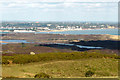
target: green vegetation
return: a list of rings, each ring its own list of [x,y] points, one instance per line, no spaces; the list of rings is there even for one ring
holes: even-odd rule
[[[87,77],[92,77],[92,75],[96,74],[92,71],[90,70],[86,72],[85,75]]]
[[[19,77],[9,76],[7,77],[2,77],[5,78],[9,78],[10,79],[17,78]]]
[[[99,78],[101,77],[105,78],[103,77],[112,78],[116,78],[118,75],[118,59],[104,58],[99,58],[97,59],[88,59],[72,60],[65,60],[53,61],[37,62],[26,64],[22,65],[22,64],[3,65],[2,69],[3,73],[3,77],[12,76],[18,77],[21,78],[34,78],[35,75],[39,73],[46,73],[46,74],[51,76],[53,78],[77,78],[84,77],[85,79],[86,75],[85,77],[86,72],[90,70],[91,71],[95,73],[92,76],[92,78],[99,77]]]
[[[100,50],[88,50],[90,51],[78,52],[69,52],[45,53],[37,54],[33,55],[27,54],[17,54],[7,55],[3,55],[2,59],[3,63],[3,68],[2,66],[3,73],[3,77],[7,78],[12,76],[20,78],[52,78],[72,78],[89,77],[94,77],[92,78],[99,77],[116,78],[118,75],[118,61],[120,58],[116,53],[112,54],[108,54],[107,52],[104,52]]]
[[[91,58],[89,59],[94,58],[110,58],[119,59],[120,57],[115,54],[101,54],[99,50],[97,51],[98,50],[91,52],[86,51],[84,52],[73,52],[69,53],[67,52],[61,53],[63,52],[53,53],[49,53],[37,54],[33,55],[27,54],[18,54],[10,56],[3,56],[2,59],[2,63],[5,64],[14,64],[12,63],[17,64],[24,64],[34,62],[44,61],[48,61],[63,60],[72,60],[83,59],[87,59]]]
[[[25,43],[21,43],[22,47],[25,47]]]
[[[48,74],[44,73],[41,73],[37,74],[33,77],[36,78],[50,78],[50,76]]]

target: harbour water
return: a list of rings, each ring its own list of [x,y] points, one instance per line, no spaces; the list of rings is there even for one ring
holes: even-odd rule
[[[91,30],[73,30],[69,31],[71,30],[67,31],[53,31],[47,32],[49,31],[44,32],[46,31],[42,32],[31,32],[33,33],[40,34],[38,33],[43,34],[45,34],[43,33],[48,34],[71,34],[75,35],[84,34],[105,34],[116,35],[120,35],[118,32],[120,31],[117,29],[93,29]],[[1,33],[0,31],[0,34],[4,33],[5,34],[10,32],[3,32]],[[21,33],[23,33],[22,31]],[[29,31],[28,33],[30,33]]]
[[[15,43],[30,43],[25,40],[0,40],[0,41],[4,41],[3,42],[2,44]]]
[[[81,48],[85,48],[92,49],[102,49],[102,47],[98,47],[88,46],[77,45],[73,44],[69,44],[59,43],[55,43],[61,45],[74,46]]]
[[[67,31],[63,31],[57,32],[59,31],[55,32],[36,32],[39,33],[44,33],[57,34],[71,34],[75,35],[84,34],[105,34],[116,35],[120,35],[118,33],[118,29],[95,29],[93,30],[77,30]]]
[[[99,47],[87,46],[78,45],[70,44],[61,43],[57,43],[55,44],[62,45],[71,46],[75,46],[81,48],[96,49],[101,49],[103,47]],[[2,45],[3,44],[16,43],[31,43],[25,40],[0,40],[1,41],[3,41]],[[33,41],[32,43],[34,43]]]

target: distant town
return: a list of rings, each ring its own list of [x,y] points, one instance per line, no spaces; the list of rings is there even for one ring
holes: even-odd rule
[[[0,32],[42,32],[49,31],[47,32],[52,31],[60,31],[75,30],[84,30],[99,29],[111,29],[118,28],[118,27],[117,23],[112,23],[98,22],[100,23],[96,22],[2,22],[2,24],[0,28]]]

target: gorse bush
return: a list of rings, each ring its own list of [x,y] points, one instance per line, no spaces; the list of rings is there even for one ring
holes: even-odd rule
[[[90,70],[85,73],[85,77],[92,77],[95,73],[92,71]]]
[[[38,74],[37,74],[33,77],[36,78],[51,78],[48,74],[44,73],[40,73]]]
[[[87,52],[76,52],[66,53],[68,52],[64,53],[60,52],[56,53],[49,53],[37,54],[33,55],[27,54],[17,54],[10,56],[3,56],[2,59],[2,63],[5,64],[9,64],[9,61],[13,61],[11,62],[17,64],[22,64],[34,62],[45,61],[50,61],[55,60],[53,61],[58,60],[73,60],[78,59],[93,58],[112,58],[119,59],[120,57],[116,55],[112,54],[103,54],[95,52],[89,52],[85,51]]]

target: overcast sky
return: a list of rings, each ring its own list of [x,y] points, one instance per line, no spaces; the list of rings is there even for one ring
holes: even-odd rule
[[[118,12],[118,0],[103,0],[105,1],[98,0],[94,0],[94,3],[93,0],[84,0],[84,2],[80,0],[33,0],[1,0],[0,3],[3,5],[0,5],[0,10],[2,13],[2,21],[100,21],[113,22],[117,22]]]

